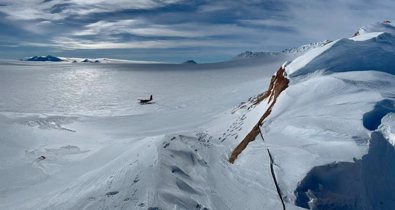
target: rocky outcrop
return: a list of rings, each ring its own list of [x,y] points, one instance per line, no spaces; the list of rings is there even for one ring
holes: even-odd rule
[[[259,135],[260,131],[260,127],[263,123],[266,118],[270,115],[272,109],[275,104],[278,97],[281,93],[283,91],[288,87],[289,81],[285,75],[285,68],[281,67],[276,74],[272,76],[268,90],[263,94],[259,96],[255,103],[257,104],[262,102],[263,100],[267,99],[269,105],[267,109],[255,126],[252,129],[241,142],[233,151],[229,159],[229,163],[234,163],[238,156],[247,146],[250,142],[255,140],[255,138]]]

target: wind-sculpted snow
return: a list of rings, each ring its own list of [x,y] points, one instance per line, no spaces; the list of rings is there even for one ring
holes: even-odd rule
[[[377,102],[374,107],[370,112],[368,112],[363,115],[363,123],[366,128],[370,130],[374,130],[378,128],[378,127],[381,123],[381,119],[388,113],[395,113],[395,100],[385,99],[384,100]]]
[[[337,162],[322,166],[318,166],[313,168],[302,181],[296,190],[296,204],[301,207],[316,210],[356,210],[365,209],[386,210],[395,208],[395,201],[392,194],[395,190],[395,166],[393,163],[395,159],[395,146],[392,142],[391,137],[395,133],[390,133],[390,128],[384,124],[379,130],[375,131],[371,134],[369,149],[368,153],[358,160],[356,159],[352,162]]]

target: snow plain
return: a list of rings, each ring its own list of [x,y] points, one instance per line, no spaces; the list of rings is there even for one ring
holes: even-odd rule
[[[394,114],[395,80],[394,34],[389,25],[381,23],[360,29],[360,37],[338,40],[312,50],[299,57],[287,53],[234,60],[216,64],[182,65],[160,64],[65,64],[13,62],[1,62],[0,70],[0,209],[212,209],[283,209],[270,169],[269,149],[273,157],[275,174],[287,209],[393,209],[395,205],[390,195],[395,186]],[[228,162],[229,155],[260,118],[267,108],[267,100],[255,105],[251,101],[268,87],[271,76],[287,61],[285,68],[290,85],[279,97],[271,113],[261,128],[264,139],[259,136],[241,153],[233,165]],[[155,104],[139,106],[137,99],[154,94]]]
[[[273,70],[287,58],[277,56],[264,59],[256,59],[219,64],[193,65],[164,65],[154,64],[148,65],[126,64],[83,64],[8,62],[2,63],[0,69],[1,99],[1,174],[0,191],[1,195],[0,209],[64,209],[137,208],[146,209],[155,204],[166,209],[156,198],[161,189],[172,191],[170,187],[158,185],[171,179],[164,176],[171,167],[172,162],[168,158],[169,154],[162,144],[175,136],[179,142],[173,145],[180,150],[181,163],[191,155],[199,155],[191,147],[195,144],[203,149],[214,143],[204,144],[196,140],[205,141],[208,123],[216,119],[221,115],[227,115],[233,107],[264,90]],[[155,105],[139,105],[137,99],[147,97],[154,94]],[[184,206],[174,201],[170,205]],[[112,195],[105,194],[116,191],[120,193]],[[167,171],[163,168],[165,164],[169,165]],[[173,189],[174,193],[178,193],[179,189]],[[186,140],[178,136],[185,135]],[[225,121],[224,125],[232,124]],[[185,187],[192,191],[192,187]]]

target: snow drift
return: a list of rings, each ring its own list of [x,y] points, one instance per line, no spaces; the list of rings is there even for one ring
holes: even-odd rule
[[[381,210],[388,209],[392,209],[395,205],[395,201],[392,195],[395,189],[395,165],[393,164],[395,156],[395,146],[390,127],[387,123],[395,124],[393,122],[385,122],[380,129],[371,133],[369,149],[368,153],[358,160],[356,159],[352,162],[337,162],[327,165],[314,167],[302,181],[295,192],[297,196],[296,203],[298,206],[311,209],[318,209],[361,210],[377,209]]]

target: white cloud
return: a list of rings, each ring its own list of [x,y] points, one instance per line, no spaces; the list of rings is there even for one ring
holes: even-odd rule
[[[221,24],[199,23],[189,23],[162,25],[164,24],[155,24],[139,19],[127,19],[129,20],[107,21],[100,21],[84,26],[82,30],[72,32],[71,35],[76,36],[96,35],[106,37],[118,34],[127,34],[148,37],[169,37],[190,38],[194,38],[216,36],[237,36],[235,35],[244,36],[248,36],[263,32],[259,29],[243,27],[235,24]]]
[[[141,24],[141,21],[133,19],[127,19],[129,20],[109,21],[101,21],[103,20],[90,24],[86,25],[83,30],[79,30],[72,33],[72,35],[78,36],[93,35],[101,35],[99,34],[105,35],[122,33],[126,31],[129,28],[135,27]]]
[[[395,3],[391,0],[374,1],[370,0],[335,0],[331,1],[315,0],[243,0],[237,1],[227,0],[205,1],[161,0],[54,0],[43,3],[43,0],[0,0],[0,13],[4,13],[6,18],[3,22],[8,21],[11,28],[18,28],[33,32],[19,41],[17,36],[6,34],[1,37],[11,36],[10,43],[19,43],[25,46],[50,47],[60,49],[119,49],[192,48],[214,47],[227,53],[233,49],[258,50],[277,50],[326,39],[333,39],[350,36],[361,26],[386,19],[394,19]],[[161,10],[160,8],[167,5],[181,2],[185,3],[172,9]],[[128,9],[137,9],[156,10],[144,12],[124,12]],[[48,40],[48,43],[38,43],[34,40]]]
[[[77,15],[81,16],[101,12],[114,12],[119,10],[132,9],[151,9],[166,6],[166,5],[178,2],[182,0],[121,0],[114,1],[102,0],[71,0],[67,1],[61,0],[54,0],[43,3],[43,0],[2,0],[2,6],[0,6],[0,12],[6,14],[8,19],[13,20],[31,20],[44,19],[53,21],[57,20],[61,20],[71,16]],[[64,5],[64,7],[55,13],[51,13],[51,9],[57,5]]]
[[[52,45],[59,47],[66,50],[83,49],[136,49],[165,48],[175,48],[198,47],[238,47],[245,46],[245,44],[240,44],[223,41],[213,40],[162,40],[140,41],[119,42],[113,41],[99,41],[97,42],[89,40],[85,40],[75,39],[65,37],[61,37],[54,40]],[[40,43],[35,43],[36,46],[40,46]],[[31,45],[34,43],[28,43]]]
[[[313,1],[303,0],[299,2],[291,5],[294,5],[287,10],[290,17],[288,22],[295,26],[298,31],[300,36],[307,40],[316,41],[326,39],[333,39],[352,36],[354,32],[358,30],[361,26],[376,22],[394,18],[395,3],[391,0],[376,1],[364,0],[352,0],[344,1],[340,0],[326,1]]]

